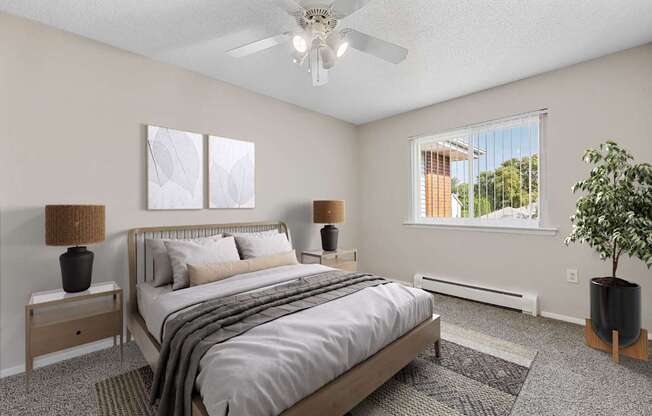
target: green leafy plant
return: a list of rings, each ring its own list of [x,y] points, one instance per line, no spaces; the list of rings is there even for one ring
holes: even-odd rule
[[[474,185],[474,216],[478,217],[506,207],[512,207],[517,208],[525,206],[538,201],[538,156],[534,155],[531,157],[515,158],[503,161],[497,169],[480,172],[478,181]],[[452,178],[452,187],[453,193],[457,194],[462,206],[462,217],[468,217],[469,207],[469,183],[460,182],[457,178]],[[539,215],[535,211],[533,216]]]
[[[574,228],[571,233],[565,240],[566,245],[572,242],[586,243],[597,251],[603,260],[610,259],[612,263],[612,277],[616,278],[619,259],[623,254],[643,260],[649,269],[652,265],[652,166],[647,163],[635,163],[632,155],[613,141],[608,141],[596,149],[590,149],[585,152],[583,159],[586,163],[594,166],[590,173],[589,178],[578,182],[572,188],[573,193],[582,191],[586,194],[578,199],[576,213],[570,218]]]

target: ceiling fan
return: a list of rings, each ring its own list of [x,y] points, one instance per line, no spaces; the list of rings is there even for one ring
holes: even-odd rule
[[[349,28],[336,30],[339,20],[346,17],[365,6],[370,0],[335,0],[328,6],[302,6],[294,0],[274,0],[275,4],[287,11],[290,15],[296,18],[298,29],[293,32],[287,32],[260,40],[229,50],[228,54],[237,58],[244,57],[278,45],[291,42],[293,49],[293,62],[302,66],[306,65],[312,76],[313,86],[325,85],[328,81],[328,72],[346,52],[351,47],[395,64],[402,62],[407,56],[408,50],[402,47]]]

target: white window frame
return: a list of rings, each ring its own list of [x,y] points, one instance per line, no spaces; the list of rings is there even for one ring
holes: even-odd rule
[[[523,230],[543,231],[547,234],[555,234],[557,230],[553,228],[542,228],[543,202],[545,189],[542,174],[545,169],[543,152],[544,132],[544,119],[548,109],[534,111],[474,124],[442,132],[437,134],[416,136],[409,139],[410,171],[410,209],[408,221],[404,224],[415,226],[439,226],[447,228],[460,228],[486,230],[514,231]],[[428,140],[445,140],[447,136],[459,137],[460,136],[471,137],[489,129],[503,128],[512,123],[516,125],[522,124],[524,120],[538,118],[537,141],[537,153],[539,157],[537,176],[538,190],[537,199],[538,215],[536,219],[503,218],[499,219],[475,218],[425,217],[421,215],[420,170],[420,144]],[[474,216],[474,186],[469,186],[469,213]],[[469,152],[469,178],[474,179],[473,152]],[[473,138],[470,145],[473,146]]]

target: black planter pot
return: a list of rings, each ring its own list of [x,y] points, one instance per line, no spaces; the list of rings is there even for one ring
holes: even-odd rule
[[[626,347],[636,342],[639,338],[641,325],[641,313],[640,286],[618,278],[604,277],[602,278],[592,278],[590,286],[591,318],[593,331],[604,341],[611,344],[613,330],[618,330],[620,347]]]

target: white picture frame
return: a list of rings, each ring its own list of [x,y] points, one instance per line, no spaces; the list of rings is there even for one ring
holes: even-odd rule
[[[194,133],[156,126],[147,125],[147,210],[173,210],[202,209],[204,205],[204,157],[203,134]]]
[[[208,160],[209,168],[208,172],[209,182],[209,208],[218,209],[233,209],[243,208],[248,209],[255,208],[255,143],[216,136],[209,136],[208,149]]]

